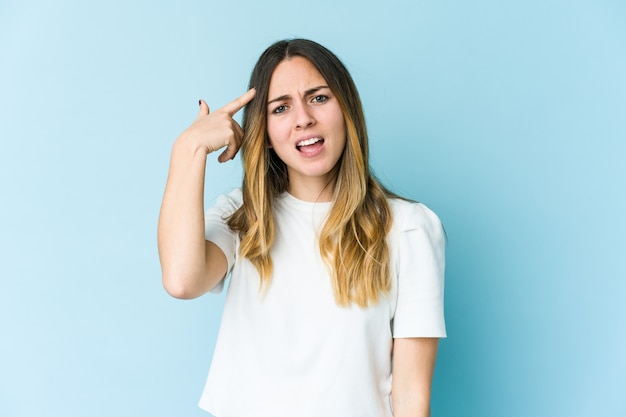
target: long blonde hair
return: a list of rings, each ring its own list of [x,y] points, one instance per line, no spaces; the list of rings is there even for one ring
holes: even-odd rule
[[[260,275],[262,289],[266,288],[271,280],[272,264],[270,252],[275,236],[273,200],[286,190],[289,182],[286,166],[267,144],[267,103],[270,80],[274,69],[284,60],[298,55],[308,59],[321,74],[338,101],[346,123],[346,145],[337,167],[332,207],[320,234],[320,253],[329,270],[337,303],[345,307],[353,303],[363,307],[376,303],[381,295],[389,292],[391,285],[389,248],[386,239],[393,219],[387,198],[394,196],[377,181],[370,171],[368,157],[368,140],[364,116],[358,92],[350,74],[338,58],[326,48],[308,39],[282,40],[272,45],[261,55],[251,75],[250,86],[256,88],[256,97],[245,107],[243,121],[244,136],[241,151],[244,173],[242,186],[243,204],[228,220],[229,227],[238,232],[241,240],[239,251],[240,256],[248,258]]]

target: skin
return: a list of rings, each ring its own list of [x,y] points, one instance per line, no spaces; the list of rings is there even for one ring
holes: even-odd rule
[[[269,87],[268,115],[267,128],[270,144],[279,157],[287,166],[289,178],[288,192],[299,199],[307,201],[331,201],[336,174],[334,169],[343,152],[346,142],[345,121],[340,107],[334,95],[328,86],[326,81],[313,65],[306,58],[294,57],[279,64],[272,75]],[[297,145],[304,139],[324,138],[312,147],[304,147],[304,151],[299,149]],[[314,151],[307,151],[306,148],[314,148]]]
[[[430,406],[431,388],[438,346],[438,338],[394,338],[393,353],[392,399],[394,417],[430,417]]]
[[[224,254],[217,246],[204,238],[204,186],[207,155],[224,148],[217,160],[222,163],[233,159],[240,147],[244,131],[232,117],[255,97],[254,88],[213,113],[202,100],[197,118],[176,140],[173,146],[169,171],[158,224],[158,245],[164,289],[173,297],[187,299],[199,297],[215,286],[227,273],[227,262]],[[268,123],[269,144],[288,166],[289,180],[289,193],[305,201],[331,201],[335,177],[334,169],[345,147],[345,121],[334,96],[317,70],[306,59],[295,57],[279,64],[272,77],[269,88]],[[395,417],[430,417],[430,393],[438,343],[438,339],[422,338],[394,339],[393,352],[392,403]],[[314,156],[301,154],[295,146],[303,137],[324,137],[324,144],[318,147]]]
[[[243,131],[232,117],[255,96],[254,88],[223,107],[211,113],[206,103],[201,101],[198,115],[195,121],[178,137],[173,146],[169,171],[158,224],[158,245],[162,271],[162,279],[164,287],[169,294],[177,298],[188,299],[195,298],[205,293],[216,285],[227,273],[227,262],[224,254],[217,246],[204,238],[204,187],[206,160],[208,154],[227,147],[218,157],[219,163],[231,160],[240,148]]]

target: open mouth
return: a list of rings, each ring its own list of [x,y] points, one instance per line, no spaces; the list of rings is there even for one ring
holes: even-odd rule
[[[320,137],[315,137],[313,138],[306,139],[297,143],[296,146],[297,149],[302,152],[311,152],[321,147],[324,143],[324,139]]]

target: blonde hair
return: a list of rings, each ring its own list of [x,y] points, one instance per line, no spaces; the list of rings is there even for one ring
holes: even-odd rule
[[[356,86],[346,68],[334,54],[317,43],[302,38],[276,42],[261,55],[251,75],[250,86],[257,88],[256,97],[245,107],[243,121],[244,136],[241,151],[244,173],[242,186],[243,204],[228,220],[230,228],[238,232],[241,240],[239,251],[240,256],[248,258],[260,275],[262,289],[266,289],[271,279],[272,263],[270,252],[275,236],[273,200],[287,189],[289,180],[286,165],[267,144],[267,100],[271,75],[279,63],[294,56],[300,56],[309,60],[328,83],[342,110],[346,125],[346,147],[336,167],[336,179],[333,196],[333,203],[319,238],[320,253],[329,270],[337,304],[347,306],[353,303],[363,307],[376,303],[381,295],[389,292],[391,285],[389,248],[386,239],[392,223],[392,215],[387,199],[394,196],[377,181],[370,171],[368,157],[368,140],[364,115]]]

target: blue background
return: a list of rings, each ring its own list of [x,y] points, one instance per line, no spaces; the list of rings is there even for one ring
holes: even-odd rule
[[[162,291],[156,245],[156,224],[173,140],[195,118],[199,97],[216,109],[244,92],[252,66],[263,49],[277,39],[296,36],[313,38],[343,58],[361,90],[371,135],[372,164],[381,179],[398,192],[429,204],[441,217],[449,233],[446,305],[449,338],[441,342],[433,393],[433,416],[626,416],[626,264],[626,194],[626,3],[617,0],[435,1],[315,1],[266,2],[186,1],[27,1],[0,2],[0,416],[205,416],[196,406],[209,367],[223,300],[211,295],[192,301],[176,301]],[[240,183],[240,161],[218,166],[213,156],[207,170],[207,202]]]

